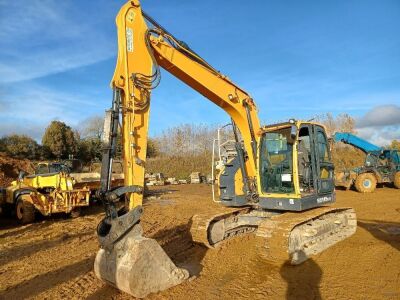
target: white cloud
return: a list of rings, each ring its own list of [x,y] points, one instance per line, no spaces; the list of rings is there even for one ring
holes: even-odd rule
[[[393,139],[400,140],[400,106],[396,105],[380,105],[375,107],[368,111],[365,115],[361,117],[356,120],[356,128],[359,136],[371,142],[380,146],[386,146],[390,144]]]
[[[357,126],[360,128],[375,126],[383,126],[396,125],[400,125],[400,106],[396,105],[381,105],[375,107],[366,113],[364,116],[357,120]]]
[[[14,133],[23,134],[28,134],[39,141],[45,128],[52,120],[60,120],[75,128],[83,120],[94,114],[102,114],[107,107],[110,99],[95,98],[95,96],[90,94],[81,95],[76,93],[69,93],[44,87],[41,85],[31,84],[20,84],[21,89],[0,98],[0,109],[3,102],[7,106],[5,110],[0,110],[0,136]]]
[[[371,127],[357,128],[358,135],[374,144],[381,146],[388,146],[394,140],[400,140],[400,126],[387,126],[383,127]]]
[[[74,7],[71,2],[65,1],[43,0],[41,1],[18,1],[0,2],[0,40],[1,44],[0,51],[0,83],[9,83],[32,79],[95,63],[115,55],[115,43],[109,42],[111,38],[98,28],[97,14],[85,14],[79,11],[79,7]]]
[[[76,88],[66,88],[61,84],[48,85],[46,82],[34,81],[32,79],[43,77],[96,63],[116,55],[115,33],[110,30],[114,28],[113,15],[109,11],[119,4],[100,0],[96,3],[104,9],[97,11],[85,11],[84,7],[90,7],[90,4],[67,1],[44,0],[36,1],[21,0],[17,1],[0,1],[0,131],[0,136],[14,133],[30,135],[39,141],[45,128],[51,121],[56,119],[65,122],[71,126],[78,126],[80,121],[92,115],[101,113],[108,107],[109,99],[103,99],[110,94],[102,93],[88,86],[82,85],[83,90],[73,92]]]

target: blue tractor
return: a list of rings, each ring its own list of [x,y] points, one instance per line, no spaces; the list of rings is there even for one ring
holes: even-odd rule
[[[342,172],[337,172],[335,175],[335,185],[347,188],[354,186],[357,191],[365,193],[372,192],[376,189],[377,184],[392,184],[396,188],[400,189],[400,150],[390,149],[384,149],[350,133],[338,132],[334,134],[333,139],[336,142],[343,142],[361,150],[366,154],[365,164],[350,171]]]

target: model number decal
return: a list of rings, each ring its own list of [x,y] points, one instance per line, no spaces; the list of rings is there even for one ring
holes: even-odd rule
[[[126,35],[127,51],[129,52],[133,52],[133,30],[131,28],[127,28],[126,31]]]
[[[329,202],[333,199],[332,198],[331,196],[326,196],[318,198],[317,199],[317,203],[322,203]]]

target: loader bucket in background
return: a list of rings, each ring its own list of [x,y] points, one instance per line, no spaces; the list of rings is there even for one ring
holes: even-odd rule
[[[117,241],[111,249],[100,249],[97,254],[94,266],[95,273],[98,278],[135,297],[142,298],[151,293],[164,290],[181,283],[189,277],[188,271],[177,267],[175,265],[157,242],[156,240],[148,238],[142,236],[142,230],[139,223],[123,237]]]

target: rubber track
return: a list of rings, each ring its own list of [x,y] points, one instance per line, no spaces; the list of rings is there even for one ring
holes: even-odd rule
[[[303,212],[297,213],[285,213],[280,215],[274,216],[270,219],[262,222],[258,228],[257,235],[266,238],[266,251],[261,255],[271,261],[278,263],[286,262],[291,260],[289,249],[289,241],[291,232],[295,227],[322,216],[329,213],[338,213],[348,211],[353,217],[355,222],[355,211],[351,208],[343,208],[322,207]]]
[[[207,213],[194,215],[191,220],[192,222],[190,230],[191,235],[194,242],[202,244],[209,248],[214,248],[226,240],[222,240],[221,242],[211,245],[208,238],[208,230],[211,223],[223,219],[225,219],[241,214],[249,213],[251,210],[251,208],[225,208],[223,212],[217,213]]]

